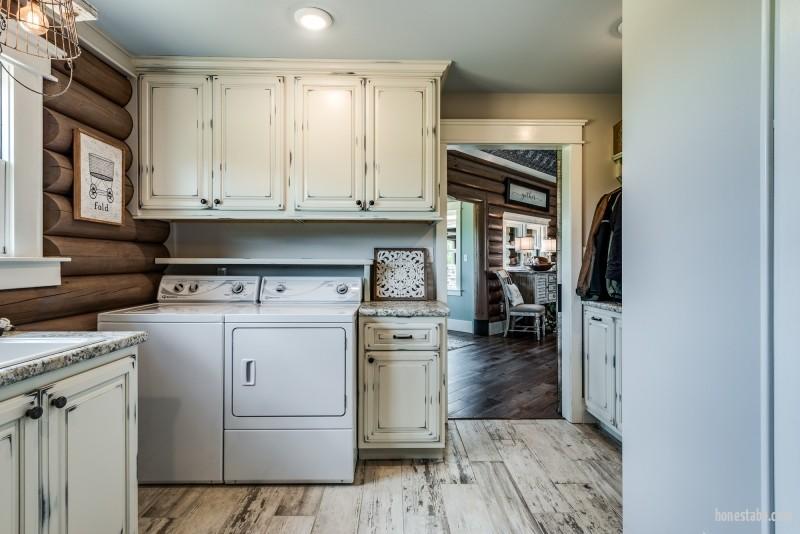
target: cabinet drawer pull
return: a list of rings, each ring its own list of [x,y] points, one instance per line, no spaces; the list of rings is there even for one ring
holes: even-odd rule
[[[596,316],[592,316],[591,319],[591,320],[595,321],[602,322],[602,318]]]
[[[51,405],[57,408],[61,409],[65,407],[67,403],[67,401],[66,397],[62,396],[61,396],[51,400]]]
[[[393,334],[393,339],[402,340],[406,340],[413,339],[413,335],[411,334]]]
[[[374,357],[369,357],[367,361],[371,364],[372,362],[373,364],[375,360]]]

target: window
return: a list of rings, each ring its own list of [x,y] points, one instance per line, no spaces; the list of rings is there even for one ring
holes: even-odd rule
[[[461,203],[456,201],[449,201],[447,215],[447,287],[448,293],[461,294],[461,263],[460,259],[461,253]]]
[[[524,266],[525,261],[535,255],[541,255],[544,240],[547,236],[549,221],[544,218],[507,213],[504,216],[504,223],[503,264],[505,269]],[[532,250],[517,250],[517,239],[523,237],[533,237]]]

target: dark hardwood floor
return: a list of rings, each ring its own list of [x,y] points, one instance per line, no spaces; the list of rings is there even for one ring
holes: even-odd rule
[[[552,334],[537,342],[534,336],[518,333],[508,336],[477,336],[456,332],[448,332],[449,337],[470,344],[448,351],[448,418],[461,419],[541,419],[558,418],[557,337]]]

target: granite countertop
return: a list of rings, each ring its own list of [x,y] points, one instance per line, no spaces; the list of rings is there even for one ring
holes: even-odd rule
[[[2,337],[61,338],[84,338],[92,340],[90,344],[44,356],[7,367],[0,368],[0,387],[7,386],[52,371],[58,370],[80,362],[93,359],[147,341],[148,334],[144,332],[11,332]]]
[[[449,308],[444,303],[437,301],[372,301],[362,303],[359,309],[359,315],[367,317],[447,317],[449,314]]]
[[[584,300],[582,302],[584,306],[591,307],[604,310],[618,313],[622,313],[623,307],[621,302],[611,301],[594,301]]]

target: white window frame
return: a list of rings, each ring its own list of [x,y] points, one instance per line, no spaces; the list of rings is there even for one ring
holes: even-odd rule
[[[42,168],[43,133],[42,128],[42,96],[20,86],[3,71],[0,81],[2,85],[2,117],[3,139],[2,154],[5,159],[4,186],[4,236],[5,254],[0,255],[0,290],[61,285],[60,264],[68,258],[43,257]],[[5,48],[0,59],[15,78],[32,88],[41,91],[43,78],[50,76],[50,62]]]
[[[456,288],[447,288],[448,295],[460,296],[463,294],[462,279],[462,248],[461,244],[462,238],[462,226],[461,222],[462,210],[462,203],[457,201],[448,201],[447,206],[447,217],[448,219],[451,211],[456,211],[455,223],[456,225],[456,260],[455,264],[456,268]]]

